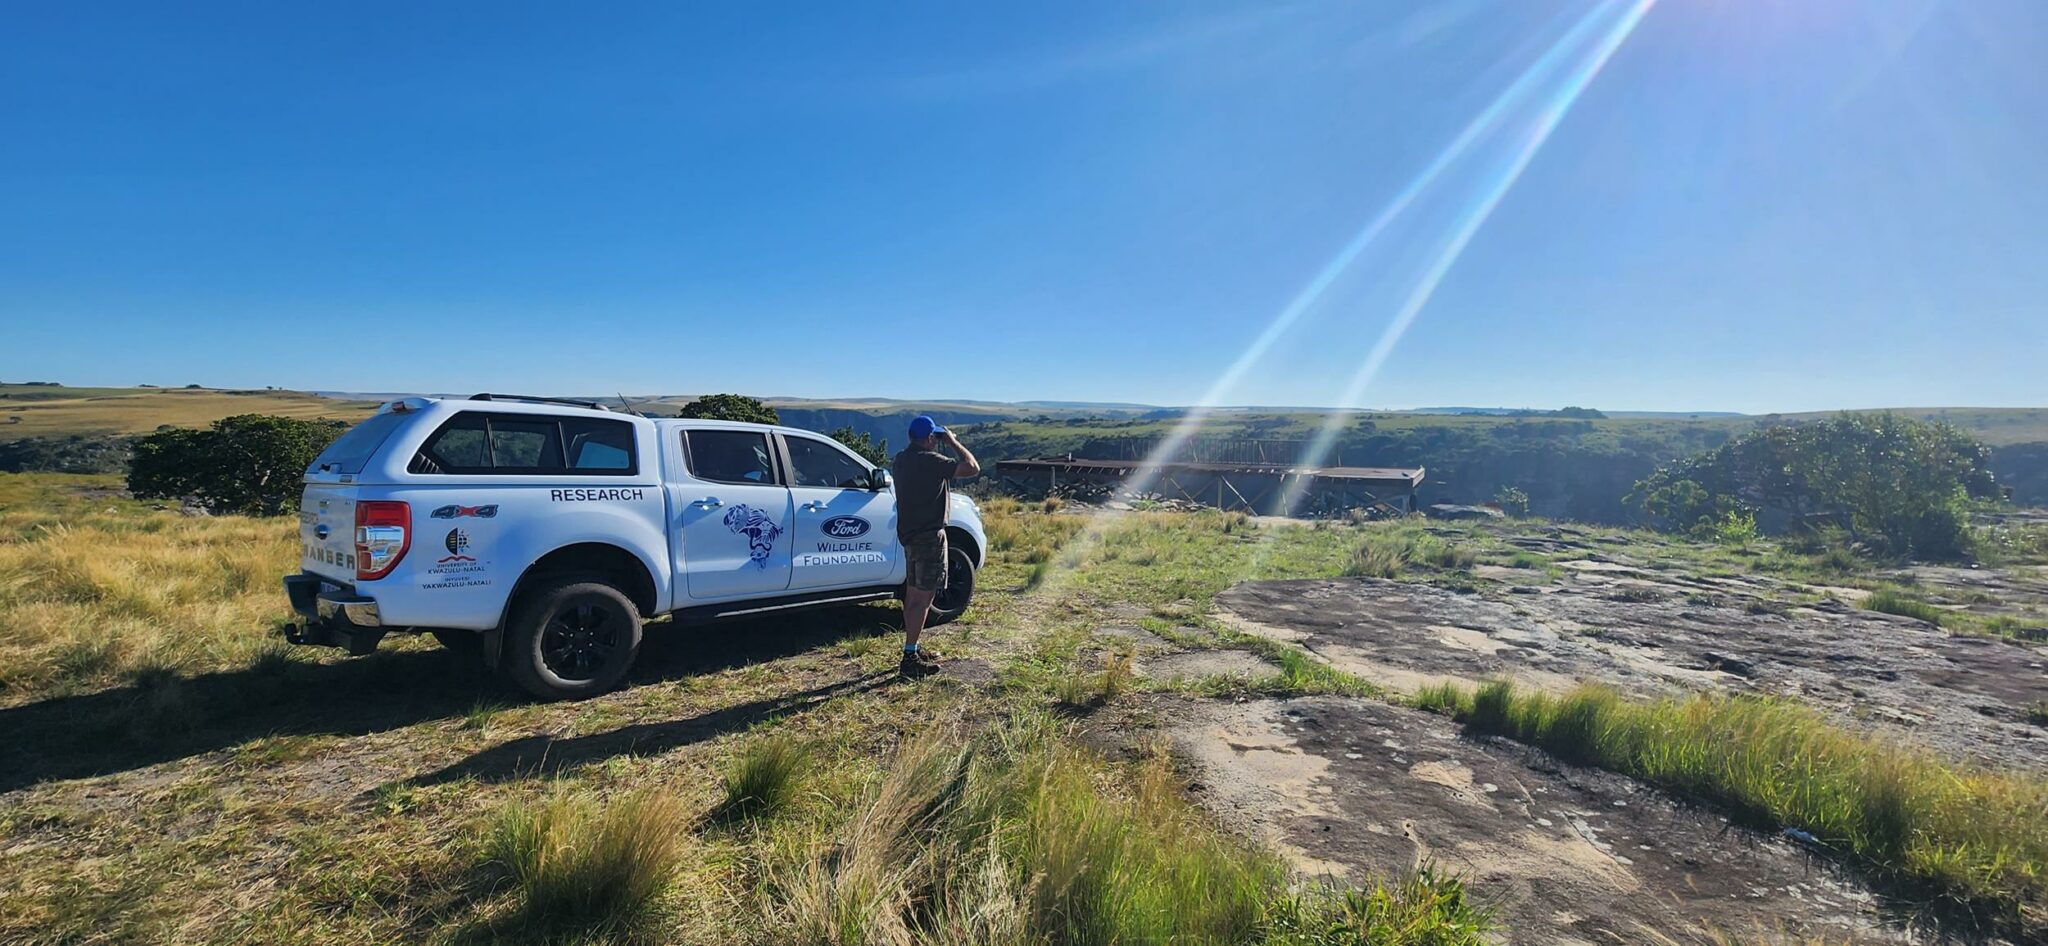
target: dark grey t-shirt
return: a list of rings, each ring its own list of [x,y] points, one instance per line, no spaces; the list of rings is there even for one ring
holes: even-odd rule
[[[922,534],[926,535],[943,531],[948,517],[950,484],[958,465],[958,460],[933,450],[910,447],[894,456],[891,472],[898,513],[897,531],[900,539]]]

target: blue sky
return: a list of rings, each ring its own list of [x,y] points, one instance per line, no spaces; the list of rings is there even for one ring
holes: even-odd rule
[[[1444,3],[818,4],[16,4],[0,34],[0,378],[361,390],[734,391],[765,395],[1333,404],[1382,341],[1392,345],[1353,403],[1389,407],[1454,404],[1770,411],[1883,405],[2048,405],[2048,5],[2032,0],[1658,0],[1575,98],[1551,82],[1516,103],[1344,268],[1329,262],[1531,66],[1562,50],[1597,0],[1452,0]],[[1213,383],[1321,272],[1329,286],[1225,391]],[[1442,273],[1396,342],[1386,328],[1433,267]],[[1547,107],[1558,112],[1548,137],[1530,134]]]

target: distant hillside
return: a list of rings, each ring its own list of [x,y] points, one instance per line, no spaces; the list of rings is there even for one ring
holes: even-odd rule
[[[197,427],[234,414],[259,413],[305,418],[361,419],[376,408],[375,401],[340,401],[302,392],[274,390],[235,390],[180,388],[74,388],[40,385],[0,383],[0,442],[29,438],[148,433],[163,425]]]
[[[1946,408],[1906,407],[1885,409],[1892,413],[1924,420],[1944,421],[1969,432],[1985,443],[1994,447],[2026,443],[2048,443],[2048,408],[1974,408],[1962,407]],[[1802,420],[1828,417],[1838,412],[1829,411],[1779,415],[1762,415],[1759,420],[1787,419]],[[1870,410],[1851,413],[1873,413],[1878,411]]]
[[[1331,459],[1354,465],[1423,466],[1429,471],[1424,495],[1434,501],[1484,502],[1504,485],[1522,488],[1540,514],[1603,522],[1625,521],[1620,499],[1634,481],[1664,463],[1713,446],[1755,425],[1819,418],[1827,413],[1761,416],[1611,412],[1602,417],[1567,417],[1492,409],[1444,408],[1457,413],[1369,412],[1349,417]],[[129,438],[164,425],[201,426],[231,414],[260,413],[355,420],[398,393],[324,395],[304,392],[141,388],[73,388],[41,384],[0,384],[0,470],[118,471],[125,463]],[[900,449],[909,420],[922,412],[962,429],[984,461],[1039,455],[1122,456],[1137,443],[1169,433],[1185,409],[1047,401],[1016,403],[973,401],[921,402],[870,398],[826,399],[769,398],[786,425],[825,432],[845,426]],[[1900,414],[1955,423],[1993,447],[1993,469],[2022,504],[2048,506],[2048,409],[1906,408]],[[1203,427],[1205,437],[1306,440],[1330,414],[1329,410],[1235,408],[1212,413]],[[671,415],[696,395],[626,396],[634,408],[655,415]],[[591,399],[616,405],[615,396]]]

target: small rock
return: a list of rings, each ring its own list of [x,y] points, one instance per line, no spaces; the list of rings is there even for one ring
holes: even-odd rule
[[[1450,520],[1497,519],[1502,519],[1506,517],[1502,510],[1484,506],[1449,504],[1435,504],[1428,507],[1426,511],[1429,517]]]

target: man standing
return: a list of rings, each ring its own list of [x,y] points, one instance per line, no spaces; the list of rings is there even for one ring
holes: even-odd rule
[[[899,670],[904,676],[923,676],[937,671],[937,659],[920,648],[919,640],[936,593],[945,586],[948,557],[945,529],[950,507],[950,482],[955,477],[973,477],[981,471],[977,460],[951,432],[936,424],[930,416],[919,415],[909,423],[909,446],[892,459],[892,476],[897,508],[897,528],[907,565],[904,604],[905,643]],[[941,444],[958,454],[958,458],[939,452]]]

